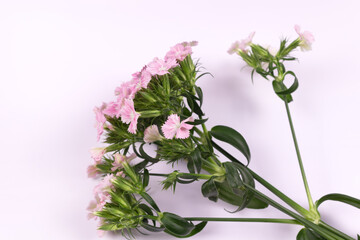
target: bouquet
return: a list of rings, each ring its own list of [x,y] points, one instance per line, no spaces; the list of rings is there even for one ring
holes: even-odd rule
[[[241,57],[252,70],[251,79],[255,73],[272,82],[274,92],[284,104],[308,201],[308,207],[301,206],[263,178],[249,167],[251,157],[250,148],[242,135],[231,127],[222,125],[214,126],[209,130],[206,125],[207,119],[202,108],[204,97],[203,91],[196,83],[201,77],[210,73],[200,71],[200,64],[191,57],[193,48],[198,42],[183,42],[171,47],[163,59],[155,58],[138,72],[132,74],[132,80],[123,83],[115,89],[115,97],[113,101],[94,108],[98,140],[102,139],[108,146],[91,149],[91,154],[95,164],[88,166],[88,177],[101,179],[94,190],[95,198],[88,207],[89,213],[88,217],[99,220],[99,235],[103,234],[107,231],[116,231],[128,238],[134,238],[132,231],[164,232],[179,238],[191,237],[204,229],[208,221],[263,222],[300,225],[297,239],[327,239],[331,240],[354,239],[323,221],[318,208],[323,202],[331,200],[338,201],[360,208],[360,200],[350,196],[334,193],[326,195],[316,201],[312,199],[293,125],[289,106],[293,99],[291,94],[297,90],[299,83],[296,74],[285,66],[287,62],[296,60],[290,53],[299,48],[304,51],[310,50],[314,39],[309,31],[301,32],[299,25],[294,27],[299,36],[293,42],[283,38],[277,51],[252,43],[254,32],[241,41],[235,42],[228,51],[231,54],[235,53]],[[149,179],[154,176],[163,178],[162,185],[164,190],[171,189],[175,192],[177,184],[187,184],[190,188],[193,181],[202,181],[201,194],[210,200],[216,202],[220,200],[236,206],[235,213],[247,208],[260,210],[271,206],[286,214],[288,218],[284,219],[274,218],[228,218],[184,217],[162,210],[148,192]],[[185,162],[188,171],[182,172],[176,170],[166,173],[152,172],[151,166],[163,161],[173,165],[179,161]],[[220,142],[229,144],[243,154],[247,162],[242,162],[220,146]],[[255,184],[261,184],[283,201],[278,202],[257,189]],[[145,145],[152,145],[156,147],[156,155],[147,152]]]

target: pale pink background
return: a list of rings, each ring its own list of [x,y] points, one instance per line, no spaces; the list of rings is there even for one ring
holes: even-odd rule
[[[198,81],[205,94],[204,111],[209,118],[208,125],[225,124],[238,129],[246,138],[251,148],[253,158],[250,166],[305,207],[307,202],[303,188],[283,104],[274,94],[270,83],[258,77],[251,84],[249,71],[239,57],[227,55],[226,51],[233,41],[244,38],[252,31],[256,31],[254,42],[277,46],[280,37],[296,38],[293,25],[297,23],[314,33],[316,41],[311,52],[296,52],[301,61],[289,65],[299,76],[300,88],[294,95],[295,102],[290,105],[313,197],[317,199],[326,193],[339,192],[360,198],[359,156],[360,142],[360,77],[360,31],[358,26],[360,19],[358,1],[239,1],[233,0],[209,1],[119,1],[66,0],[60,1],[0,1],[0,108],[1,114],[0,239],[75,240],[97,240],[96,223],[86,219],[86,208],[92,197],[92,190],[96,182],[86,178],[86,167],[92,163],[88,150],[97,145],[92,107],[111,100],[114,88],[155,57],[162,57],[171,45],[184,41],[198,40],[200,45],[194,49],[194,55],[215,78],[207,76]],[[272,207],[262,211],[247,210],[234,214],[227,213],[224,209],[232,210],[232,206],[222,203],[215,204],[200,196],[200,182],[189,186],[179,186],[175,195],[160,190],[157,179],[153,179],[150,192],[163,210],[177,213],[183,216],[285,217]],[[255,239],[283,240],[294,239],[301,227],[284,225],[251,223],[209,223],[206,229],[192,239]],[[352,235],[360,232],[360,210],[340,203],[327,202],[320,209],[325,220]],[[163,233],[146,236],[137,235],[137,239],[173,239]],[[165,171],[163,166],[156,166],[153,171]],[[108,234],[104,239],[119,239]]]

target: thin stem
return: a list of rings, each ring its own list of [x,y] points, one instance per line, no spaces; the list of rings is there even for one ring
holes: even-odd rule
[[[298,160],[298,161],[300,168],[302,177],[306,192],[309,204],[310,211],[314,210],[315,209],[313,201],[311,195],[307,180],[304,168],[301,157],[295,132],[292,120],[290,110],[285,96],[284,100],[288,118],[294,143]]]
[[[343,237],[345,239],[349,240],[353,240],[353,238],[346,234],[334,228],[322,221],[320,221],[319,225],[333,232],[339,236]]]
[[[247,168],[256,180],[274,194],[281,199],[299,213],[303,215],[304,216],[308,214],[308,211],[301,206],[283,193],[264,179],[262,178],[257,174],[249,168],[247,166]],[[212,142],[213,147],[223,154],[226,157],[230,160],[234,162],[238,162],[238,163],[242,164],[239,160],[234,157],[229,153],[213,141]]]
[[[265,195],[255,189],[251,186],[245,183],[243,184],[259,198],[275,208],[292,217],[304,226],[313,230],[328,240],[342,240],[344,239],[338,237],[338,236],[326,229],[324,229],[320,227],[312,222],[293,212],[279,204]]]
[[[293,224],[302,225],[297,220],[289,219],[285,219],[265,218],[223,218],[195,217],[189,217],[184,219],[191,221],[204,221],[208,222],[211,221],[234,222],[253,222],[272,223],[276,223]]]
[[[194,176],[199,178],[200,179],[209,179],[213,176],[211,175],[204,174],[186,173],[178,172],[177,176]],[[149,173],[149,175],[154,176],[167,177],[171,174],[167,174],[153,173]]]

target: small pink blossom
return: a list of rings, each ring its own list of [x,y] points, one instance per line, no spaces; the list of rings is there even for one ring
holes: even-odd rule
[[[104,114],[109,116],[111,117],[115,117],[116,115],[117,119],[120,115],[120,104],[116,102],[111,102],[109,103],[108,103],[106,107],[103,111]]]
[[[106,152],[106,148],[104,147],[96,147],[98,148],[93,148],[90,150],[91,156],[97,163],[100,162],[103,156]]]
[[[125,99],[124,104],[120,111],[121,119],[122,122],[128,124],[130,124],[128,130],[131,133],[136,134],[137,128],[137,121],[140,115],[140,114],[136,112],[134,107],[134,103],[132,99]]]
[[[93,110],[95,114],[96,122],[95,126],[97,130],[98,135],[97,137],[97,141],[101,140],[100,139],[101,134],[102,135],[104,127],[106,120],[105,116],[104,115],[103,111],[106,107],[106,105],[104,102],[103,104],[100,108],[96,107]]]
[[[294,28],[297,33],[298,34],[301,41],[300,46],[301,50],[303,51],[307,51],[311,50],[311,46],[315,39],[311,32],[307,31],[305,31],[301,33],[300,29],[301,29],[299,25],[295,25]]]
[[[89,178],[96,178],[100,173],[96,166],[96,164],[92,165],[89,165],[87,169],[87,173]]]
[[[159,132],[157,125],[152,125],[148,127],[147,127],[144,132],[144,141],[147,143],[151,143],[156,141],[160,141],[163,138]]]
[[[94,190],[94,194],[95,196],[99,196],[100,200],[102,200],[103,201],[108,199],[108,195],[109,195],[107,191],[114,188],[113,183],[112,185],[112,180],[116,178],[113,174],[107,174],[97,186],[95,186]]]
[[[133,84],[129,81],[122,83],[120,86],[115,89],[115,94],[117,97],[117,103],[119,104],[120,108],[123,106],[125,99],[133,99],[135,96],[136,92],[134,92],[134,88]]]
[[[131,75],[133,76],[132,83],[139,87],[136,88],[147,88],[147,86],[151,80],[151,74],[147,71],[146,66],[139,72],[137,72]]]
[[[162,126],[162,130],[166,139],[171,139],[175,136],[176,138],[183,139],[188,138],[190,134],[189,130],[193,128],[193,125],[186,124],[186,122],[193,121],[193,120],[192,116],[180,122],[180,117],[176,114],[171,114],[168,118],[164,125]]]
[[[125,156],[118,153],[115,153],[114,156],[114,162],[112,164],[113,167],[111,169],[113,172],[119,169],[123,168],[123,163],[125,162],[129,162],[137,156],[134,154],[132,154],[128,157]]]
[[[187,43],[183,44],[179,43],[169,49],[171,50],[166,54],[165,59],[166,61],[171,59],[175,59],[181,61],[183,61],[186,57],[187,55],[192,54],[192,50],[191,46]]]
[[[253,37],[255,34],[255,32],[251,32],[249,36],[245,39],[242,39],[239,43],[239,41],[234,42],[230,48],[229,47],[228,53],[231,54],[235,53],[236,52],[241,51],[245,52],[248,50],[246,49],[252,42]]]
[[[167,61],[161,60],[163,59],[154,58],[154,60],[147,65],[147,69],[148,71],[152,76],[157,75],[164,75],[168,73],[170,72],[168,70],[178,65],[178,64],[176,61],[176,59],[168,59]]]

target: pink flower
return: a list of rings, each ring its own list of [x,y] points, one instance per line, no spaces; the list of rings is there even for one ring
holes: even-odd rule
[[[107,191],[114,188],[112,184],[112,180],[116,178],[113,174],[107,174],[97,186],[95,186],[94,190],[94,194],[95,196],[99,196],[99,197],[103,202],[103,200],[107,200],[109,198],[108,194],[109,195]]]
[[[117,97],[118,95],[117,102],[120,106],[120,109],[123,104],[125,99],[133,99],[135,96],[134,90],[132,85],[131,82],[128,81],[121,84],[121,86],[116,88],[115,90],[115,94]]]
[[[193,121],[193,120],[192,116],[180,122],[180,117],[176,114],[171,114],[168,118],[164,125],[162,126],[162,130],[166,139],[171,139],[175,136],[176,138],[183,139],[188,138],[190,134],[189,130],[193,128],[193,125],[186,124],[186,122]]]
[[[106,148],[104,147],[96,147],[98,148],[93,148],[90,150],[91,156],[97,163],[100,162],[103,156],[106,152]]]
[[[116,102],[111,102],[109,103],[108,103],[106,107],[103,111],[104,114],[109,116],[112,117],[116,116],[118,119],[120,115],[120,104]]]
[[[163,59],[154,58],[154,60],[147,65],[147,69],[150,74],[154,76],[155,75],[164,75],[168,73],[169,73],[168,70],[178,65],[178,64],[176,61],[176,59],[168,59],[167,61],[161,60]]]
[[[136,86],[136,89],[147,88],[147,86],[151,80],[151,74],[147,71],[146,66],[139,72],[135,72],[137,73],[132,74],[133,78],[132,80],[132,84]]]
[[[147,127],[144,132],[144,141],[147,143],[151,143],[156,141],[160,141],[163,138],[159,132],[157,125],[152,125],[148,127]]]
[[[314,36],[308,31],[304,31],[302,34],[300,31],[300,27],[299,25],[295,25],[294,28],[297,33],[298,34],[301,41],[300,46],[301,50],[303,51],[307,51],[311,50],[311,46],[312,44],[315,40]]]
[[[104,115],[103,111],[106,107],[106,105],[104,102],[103,104],[100,108],[96,107],[93,110],[95,114],[96,122],[95,126],[97,129],[98,136],[97,137],[97,141],[99,141],[102,134],[103,133],[104,125],[106,121],[106,119]]]
[[[133,154],[128,157],[125,156],[118,153],[117,153],[115,154],[114,155],[114,162],[112,164],[113,168],[112,166],[111,171],[113,171],[113,172],[117,170],[118,169],[124,168],[123,167],[123,163],[125,162],[129,162],[137,156],[134,154]]]
[[[240,41],[240,42],[238,41],[234,42],[230,48],[229,47],[228,53],[231,54],[235,53],[236,52],[241,51],[245,52],[248,50],[246,49],[252,42],[253,37],[255,33],[256,32],[252,32],[247,38]]]
[[[166,61],[171,59],[175,59],[181,61],[183,61],[186,57],[187,55],[192,54],[192,50],[188,43],[181,44],[179,43],[172,47],[171,47],[170,51],[166,53],[165,59]]]
[[[87,169],[87,173],[89,178],[96,178],[100,172],[99,171],[96,166],[96,164],[92,165],[89,165]]]
[[[121,120],[123,123],[130,124],[128,131],[131,133],[136,134],[137,126],[137,121],[140,115],[140,114],[136,112],[134,107],[134,103],[132,99],[125,99],[124,104],[120,111],[121,116]]]

